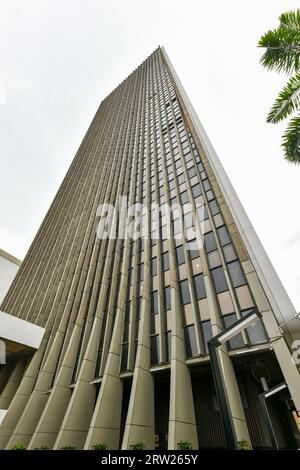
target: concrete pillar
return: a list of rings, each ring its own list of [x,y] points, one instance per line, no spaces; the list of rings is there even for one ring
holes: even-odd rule
[[[194,407],[193,396],[190,372],[185,362],[186,358],[185,344],[181,319],[179,293],[174,286],[171,289],[171,303],[174,308],[172,312],[171,354],[171,372],[170,395],[170,408],[169,421],[168,444],[168,449],[177,449],[177,444],[181,441],[190,441],[194,449],[198,449],[198,441]]]
[[[140,322],[140,327],[137,354],[130,399],[127,416],[125,429],[122,446],[122,449],[130,449],[130,445],[134,444],[141,440],[145,445],[146,449],[155,449],[155,444],[154,440],[155,436],[154,407],[154,379],[150,370],[150,342],[149,338],[150,306],[150,296],[143,297],[142,308],[142,314]]]

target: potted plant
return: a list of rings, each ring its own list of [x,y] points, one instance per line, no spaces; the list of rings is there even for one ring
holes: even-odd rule
[[[24,444],[20,443],[15,444],[12,448],[11,446],[11,450],[27,450],[27,448]]]
[[[193,449],[192,444],[191,442],[187,440],[188,441],[181,441],[177,443],[177,449],[184,450],[191,450]]]

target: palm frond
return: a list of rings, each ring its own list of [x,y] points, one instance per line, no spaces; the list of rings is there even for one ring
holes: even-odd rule
[[[286,12],[282,14],[279,18],[280,23],[280,27],[284,27],[292,29],[296,31],[300,31],[300,11],[298,8],[297,10]]]
[[[272,108],[267,117],[267,122],[276,123],[284,119],[294,111],[300,109],[300,72],[299,72],[289,80],[287,84],[279,94]]]
[[[300,164],[300,116],[297,116],[290,121],[288,126],[283,136],[282,142],[282,146],[284,150],[285,159],[290,162],[296,164]]]
[[[260,61],[264,67],[270,70],[283,71],[288,74],[300,70],[300,30],[288,29],[285,27],[280,27],[277,29],[271,30],[264,34],[259,41],[258,46],[267,48]]]

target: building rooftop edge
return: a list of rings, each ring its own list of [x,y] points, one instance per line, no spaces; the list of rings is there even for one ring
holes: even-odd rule
[[[101,104],[103,102],[113,94],[133,73],[140,67],[154,54],[159,50],[162,50],[163,48],[164,47],[159,45],[154,51],[150,54],[137,66],[117,85],[101,100]]]

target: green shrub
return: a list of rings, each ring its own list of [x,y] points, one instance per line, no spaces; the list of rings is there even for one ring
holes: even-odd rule
[[[133,450],[144,450],[146,449],[145,444],[141,441],[139,441],[134,444],[130,445],[130,449]]]
[[[239,449],[242,450],[252,450],[251,444],[245,439],[240,440],[242,441],[238,441]]]
[[[108,448],[108,446],[104,443],[99,443],[92,446],[93,451],[94,450],[107,450]]]
[[[75,450],[76,448],[72,446],[68,445],[70,446],[64,446],[59,449],[61,450]]]
[[[181,441],[177,443],[177,449],[184,450],[191,450],[193,449],[192,444],[190,441]]]
[[[32,450],[50,450],[50,448],[46,446],[43,446],[35,448]]]
[[[24,444],[20,443],[18,443],[14,445],[11,449],[12,450],[27,450],[27,448]]]

